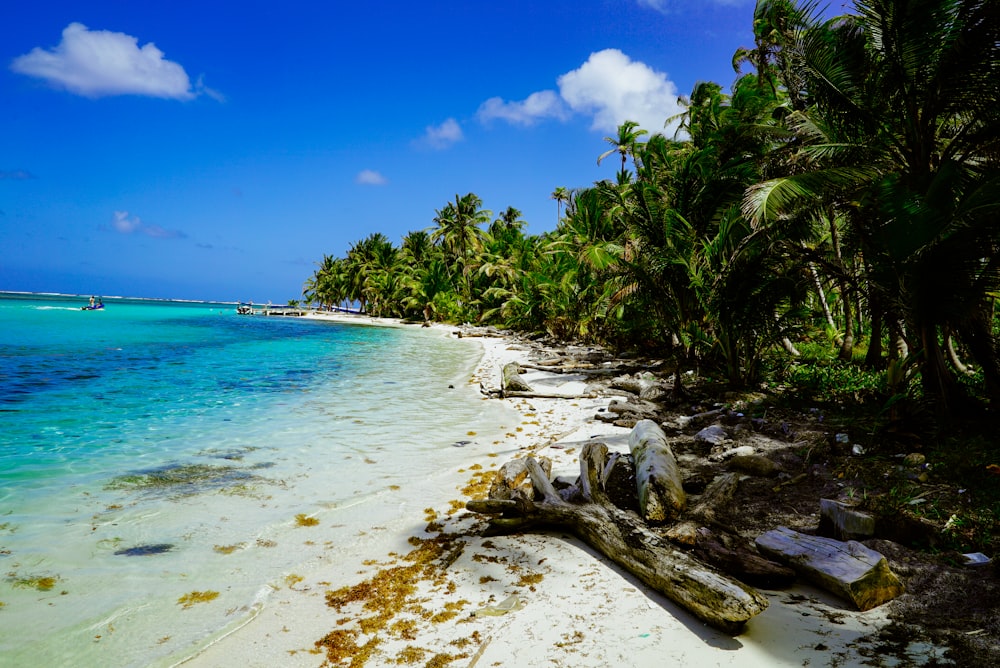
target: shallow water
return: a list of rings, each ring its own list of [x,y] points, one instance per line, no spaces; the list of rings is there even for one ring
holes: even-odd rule
[[[438,331],[344,325],[304,320],[237,316],[231,306],[109,300],[103,313],[81,311],[82,300],[0,295],[0,632],[0,665],[142,666],[171,660],[246,618],[274,587],[311,562],[330,559],[336,544],[362,541],[366,522],[391,507],[414,481],[426,481],[467,455],[454,446],[475,448],[512,416],[482,399],[467,382],[481,351],[474,342],[449,340]],[[315,520],[344,531],[314,546],[306,537]]]

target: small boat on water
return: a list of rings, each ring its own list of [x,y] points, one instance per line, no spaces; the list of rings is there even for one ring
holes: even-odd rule
[[[100,297],[97,298],[91,297],[88,305],[80,308],[83,310],[103,310],[104,308],[103,299]]]

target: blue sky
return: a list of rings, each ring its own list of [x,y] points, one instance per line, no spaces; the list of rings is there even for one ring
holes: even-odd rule
[[[456,195],[474,191],[495,214],[512,205],[521,210],[532,234],[551,230],[556,222],[555,187],[577,188],[614,175],[616,162],[595,163],[618,124],[629,118],[656,132],[698,80],[732,84],[731,56],[739,46],[750,46],[753,0],[575,0],[298,2],[175,0],[165,3],[33,1],[6,8],[0,30],[0,289],[175,298],[283,302],[301,295],[302,285],[324,253],[342,257],[352,242],[379,231],[398,244],[405,232],[433,227],[433,216]]]

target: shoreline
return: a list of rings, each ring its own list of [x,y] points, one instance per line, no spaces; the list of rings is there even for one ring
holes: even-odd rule
[[[321,666],[328,657],[315,643],[332,632],[349,633],[355,620],[368,614],[359,604],[339,610],[327,606],[327,593],[374,582],[403,565],[416,544],[446,534],[455,555],[434,578],[421,578],[411,599],[425,613],[413,615],[408,633],[382,631],[366,665],[377,666],[410,657],[415,665],[425,665],[433,656],[448,666],[539,665],[605,666],[614,664],[652,666],[680,659],[692,665],[745,666],[860,664],[862,638],[888,622],[881,611],[855,612],[830,595],[804,584],[782,591],[762,590],[771,606],[734,638],[707,626],[561,530],[483,538],[484,519],[463,509],[476,482],[514,457],[543,456],[553,460],[553,476],[575,477],[580,468],[576,458],[583,443],[597,435],[612,449],[627,452],[628,429],[609,425],[593,418],[612,400],[612,396],[556,399],[482,399],[507,402],[518,415],[518,425],[502,434],[480,434],[479,438],[494,444],[461,452],[451,470],[442,473],[440,489],[429,491],[429,506],[410,502],[401,512],[401,526],[384,532],[374,528],[337,564],[321,564],[292,584],[272,592],[254,613],[192,656],[166,665]],[[488,388],[497,387],[502,364],[512,361],[527,362],[531,349],[514,341],[494,336],[476,336],[483,353],[468,382]],[[530,370],[524,378],[553,394],[583,395],[582,378]],[[353,314],[318,314],[305,317],[338,322],[382,326],[412,326],[397,321]],[[459,327],[432,325],[451,336]]]

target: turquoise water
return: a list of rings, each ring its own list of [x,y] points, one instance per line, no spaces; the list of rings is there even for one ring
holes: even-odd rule
[[[508,416],[476,395],[467,380],[481,352],[474,343],[447,339],[439,331],[347,325],[299,319],[238,316],[229,305],[105,299],[104,311],[82,311],[83,298],[0,295],[0,665],[135,666],[172,662],[253,612],[283,576],[328,554],[330,547],[302,542],[299,515],[344,528],[344,541],[353,540],[383,507],[406,504],[396,496],[415,480],[429,480],[460,456],[454,445],[477,448],[476,434],[497,433]],[[220,592],[213,601],[184,607],[180,598],[194,591]]]

